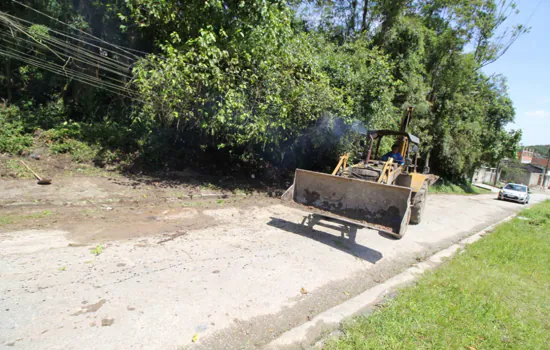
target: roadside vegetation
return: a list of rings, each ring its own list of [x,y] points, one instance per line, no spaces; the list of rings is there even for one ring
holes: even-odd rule
[[[471,182],[467,181],[456,182],[448,181],[444,179],[441,179],[433,185],[429,187],[429,192],[439,194],[487,194],[492,192],[486,189],[474,186]]]
[[[535,349],[547,348],[550,338],[550,293],[550,254],[550,200],[523,211],[511,221],[497,227],[493,233],[466,248],[465,252],[456,256],[438,270],[421,278],[416,285],[399,291],[398,296],[388,301],[371,315],[359,318],[344,327],[345,335],[327,345],[326,349]]]
[[[484,184],[490,186],[498,188],[502,188],[505,184],[504,182],[499,181],[498,180],[496,184],[492,182],[484,182]]]
[[[10,0],[0,3],[1,19],[0,87],[3,99],[0,109],[0,153],[27,155],[42,146],[53,154],[69,154],[74,162],[127,169],[140,163],[155,169],[199,166],[226,173],[244,170],[266,178],[297,167],[330,172],[341,154],[353,149],[364,131],[377,128],[397,129],[407,106],[416,106],[411,132],[422,139],[420,166],[428,155],[433,172],[456,182],[480,164],[495,165],[501,158],[514,156],[522,132],[505,130],[515,114],[503,76],[485,74],[481,68],[498,59],[515,39],[529,30],[521,25],[504,28],[502,24],[514,22],[515,6],[513,1],[482,0],[472,6],[470,0],[446,1],[299,1],[145,0],[77,2],[69,0],[49,0],[32,3],[34,11]]]
[[[549,151],[550,151],[550,145],[533,145],[529,146],[525,146],[525,148],[532,149],[540,156],[545,157],[547,156]]]
[[[37,212],[29,214],[19,215],[11,214],[13,215],[0,215],[0,227],[7,225],[9,225],[27,221],[32,221],[37,222],[35,221],[48,217],[53,213],[49,210],[44,210],[46,211]]]

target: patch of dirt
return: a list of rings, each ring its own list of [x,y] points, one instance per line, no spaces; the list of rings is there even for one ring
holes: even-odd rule
[[[66,230],[72,246],[146,236],[165,232],[170,234],[167,239],[176,239],[180,233],[219,225],[219,221],[203,212],[213,209],[232,208],[243,210],[250,206],[262,206],[271,204],[278,200],[272,199],[265,193],[230,193],[212,189],[191,188],[183,184],[176,188],[166,188],[143,184],[134,188],[131,180],[125,178],[83,177],[61,177],[48,186],[38,186],[34,180],[0,180],[0,191],[3,195],[0,199],[0,232],[30,229]]]
[[[75,316],[98,311],[106,302],[106,301],[107,300],[103,299],[94,304],[87,305],[82,307],[81,310],[73,314],[70,315]]]
[[[77,174],[84,174],[93,173],[95,176],[101,172],[108,173],[89,164],[81,164],[72,162],[70,155],[65,154],[51,155],[46,152],[34,152],[26,157],[17,157],[9,155],[0,155],[0,179],[35,179],[34,175],[25,168],[19,161],[22,160],[39,175],[44,178],[51,178],[55,179],[70,176]]]
[[[115,323],[113,322],[116,320],[112,319],[102,319],[102,324],[100,324],[104,327],[105,326],[110,326]]]
[[[179,231],[171,235],[169,235],[169,237],[158,242],[157,244],[162,244],[167,242],[172,241],[177,238],[183,236],[185,236],[187,233],[183,231]]]
[[[42,229],[66,231],[70,246],[78,246],[165,233],[167,237],[159,240],[160,244],[176,239],[190,231],[219,225],[221,221],[210,215],[211,209],[234,208],[240,211],[252,206],[266,206],[278,201],[280,192],[275,183],[268,187],[258,180],[232,177],[203,175],[193,170],[173,171],[155,174],[151,176],[130,174],[126,176],[119,173],[105,171],[90,165],[73,163],[68,155],[48,155],[46,151],[38,157],[35,152],[26,157],[0,156],[0,232],[34,229]],[[30,172],[20,162],[22,159],[41,176],[51,178],[51,185],[39,186]]]

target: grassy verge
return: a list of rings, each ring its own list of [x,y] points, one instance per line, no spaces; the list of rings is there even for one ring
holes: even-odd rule
[[[1,216],[0,214],[0,227],[7,225],[9,225],[31,220],[38,220],[49,216],[53,213],[49,210],[45,210],[47,211],[38,212],[25,215],[15,215]]]
[[[442,179],[428,189],[430,193],[451,194],[484,194],[491,193],[491,191],[486,189],[480,188],[474,186],[469,182],[467,182],[460,184],[453,183]]]
[[[498,227],[491,235],[467,247],[464,253],[455,257],[440,269],[421,278],[416,286],[403,289],[396,298],[388,302],[370,316],[358,318],[344,328],[345,336],[326,345],[326,349],[523,349],[547,349],[550,342],[550,234],[550,200],[522,212],[519,217]]]
[[[499,181],[496,184],[496,185],[493,183],[484,182],[485,185],[488,185],[493,187],[502,188],[505,184]]]
[[[35,179],[34,175],[25,167],[21,163],[18,159],[7,159],[5,160],[0,160],[0,172],[3,173],[9,174],[16,178],[29,179]],[[38,173],[43,173],[43,170],[41,166],[33,163],[33,170]]]

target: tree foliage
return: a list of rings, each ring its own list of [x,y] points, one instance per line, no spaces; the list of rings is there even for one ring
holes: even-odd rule
[[[550,145],[532,145],[528,146],[525,146],[525,148],[531,149],[535,150],[533,151],[540,156],[545,157],[547,157],[549,153],[550,149]]]
[[[137,151],[150,161],[163,163],[171,153],[189,164],[212,154],[230,164],[246,163],[257,167],[269,163],[290,168],[298,166],[321,169],[333,166],[338,155],[353,147],[359,131],[376,128],[397,128],[406,106],[415,106],[416,112],[411,131],[421,138],[423,156],[429,155],[433,171],[452,179],[461,179],[481,163],[495,165],[500,159],[513,156],[521,136],[521,131],[506,132],[504,127],[514,119],[514,106],[508,96],[504,77],[484,74],[482,68],[500,57],[515,40],[528,29],[520,25],[503,30],[503,22],[517,11],[513,1],[479,0],[360,0],[355,1],[203,0],[106,0],[93,2],[60,0],[26,2],[33,7],[100,39],[139,53],[139,60],[131,62],[118,55],[112,58],[131,66],[130,79],[106,74],[100,78],[116,80],[135,93],[123,98],[110,91],[87,86],[77,79],[53,75],[29,64],[22,63],[12,57],[0,56],[5,69],[0,78],[3,96],[10,105],[19,107],[17,117],[6,117],[18,136],[37,127],[51,128],[66,122],[109,125],[123,130],[120,141],[127,151]],[[0,10],[33,23],[31,34],[37,41],[51,30],[64,30],[60,23],[12,3],[4,3]],[[35,50],[26,54],[51,58],[51,51]],[[2,40],[2,45],[18,45],[19,37]],[[95,47],[81,44],[101,56],[102,44]],[[81,72],[99,76],[98,69]],[[117,142],[110,139],[108,147],[115,147]]]

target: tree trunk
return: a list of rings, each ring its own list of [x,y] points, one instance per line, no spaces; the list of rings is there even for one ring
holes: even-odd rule
[[[7,92],[8,101],[11,102],[12,102],[13,97],[12,94],[12,82],[11,71],[11,67],[10,62],[11,64],[11,59],[9,58],[5,58],[6,60],[5,66],[7,83],[6,82]]]
[[[355,32],[356,22],[356,13],[358,0],[353,0],[351,3],[351,13],[350,22],[348,30],[348,34],[352,36]]]
[[[362,14],[361,29],[362,32],[364,32],[368,31],[367,21],[367,17],[369,4],[369,0],[365,0],[364,2]]]
[[[428,152],[426,158],[423,171],[424,174],[430,173],[431,170],[430,165],[430,156],[431,152],[432,151]]]

